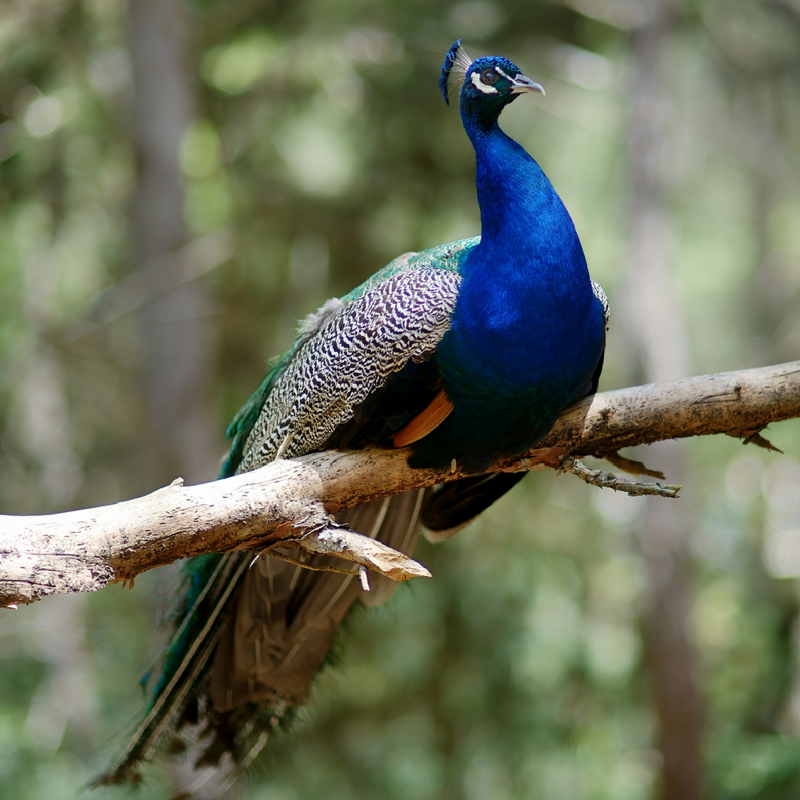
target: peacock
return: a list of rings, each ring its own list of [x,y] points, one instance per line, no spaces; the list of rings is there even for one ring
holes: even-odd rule
[[[458,93],[462,123],[475,149],[477,194],[481,217],[481,236],[400,256],[344,297],[330,300],[301,323],[294,345],[279,360],[227,429],[231,444],[219,478],[252,470],[272,461],[332,448],[408,447],[410,467],[445,467],[455,463],[471,476],[434,489],[409,492],[340,512],[336,520],[410,555],[421,529],[435,542],[458,531],[522,479],[522,473],[481,475],[493,461],[527,451],[549,431],[563,409],[596,390],[605,348],[609,308],[602,289],[592,281],[572,219],[539,165],[497,125],[501,111],[521,94],[545,92],[506,57],[468,58],[460,39],[447,52],[439,84],[447,104]],[[377,575],[368,594],[354,576],[317,571],[253,553],[233,552],[203,556],[187,563],[187,588],[173,635],[143,719],[129,745],[101,781],[109,784],[135,777],[140,764],[159,750],[177,752],[193,737],[198,767],[215,765],[231,757],[235,772],[246,768],[307,696],[310,683],[326,660],[338,627],[356,600],[373,605],[386,602],[395,584]],[[317,567],[328,557],[314,556]]]

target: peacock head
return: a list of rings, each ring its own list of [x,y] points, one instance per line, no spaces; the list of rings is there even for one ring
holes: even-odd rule
[[[460,88],[460,101],[462,116],[494,125],[503,108],[523,93],[530,92],[546,94],[542,86],[523,75],[520,69],[506,58],[497,56],[485,56],[472,61],[466,53],[460,39],[453,44],[445,59],[439,83],[440,88],[448,105],[450,99]]]

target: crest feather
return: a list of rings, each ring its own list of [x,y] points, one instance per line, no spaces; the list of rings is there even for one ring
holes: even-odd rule
[[[442,69],[439,85],[448,107],[450,96],[458,92],[465,80],[467,73],[473,62],[469,57],[463,47],[462,40],[458,39],[452,46],[446,56]]]

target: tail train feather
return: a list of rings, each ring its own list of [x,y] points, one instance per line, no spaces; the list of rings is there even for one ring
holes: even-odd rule
[[[178,750],[199,745],[196,767],[216,766],[227,752],[232,754],[235,762],[229,781],[253,761],[273,733],[291,718],[293,709],[307,699],[310,684],[327,659],[339,625],[357,598],[375,606],[387,601],[397,584],[381,575],[371,576],[371,592],[365,593],[355,575],[313,571],[266,556],[253,561],[252,552],[233,552],[221,556],[201,557],[180,623],[168,647],[164,670],[153,691],[154,699],[123,753],[96,785],[116,784],[134,778],[138,764],[149,759],[168,735],[175,735],[169,749]],[[417,542],[423,493],[421,489],[340,512],[337,520],[410,555]],[[336,558],[315,555],[312,565],[335,564]]]

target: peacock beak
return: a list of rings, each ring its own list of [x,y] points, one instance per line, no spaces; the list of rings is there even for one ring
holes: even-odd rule
[[[518,74],[511,80],[512,86],[511,90],[512,94],[519,94],[527,92],[535,92],[544,95],[546,94],[543,87],[522,74]]]

